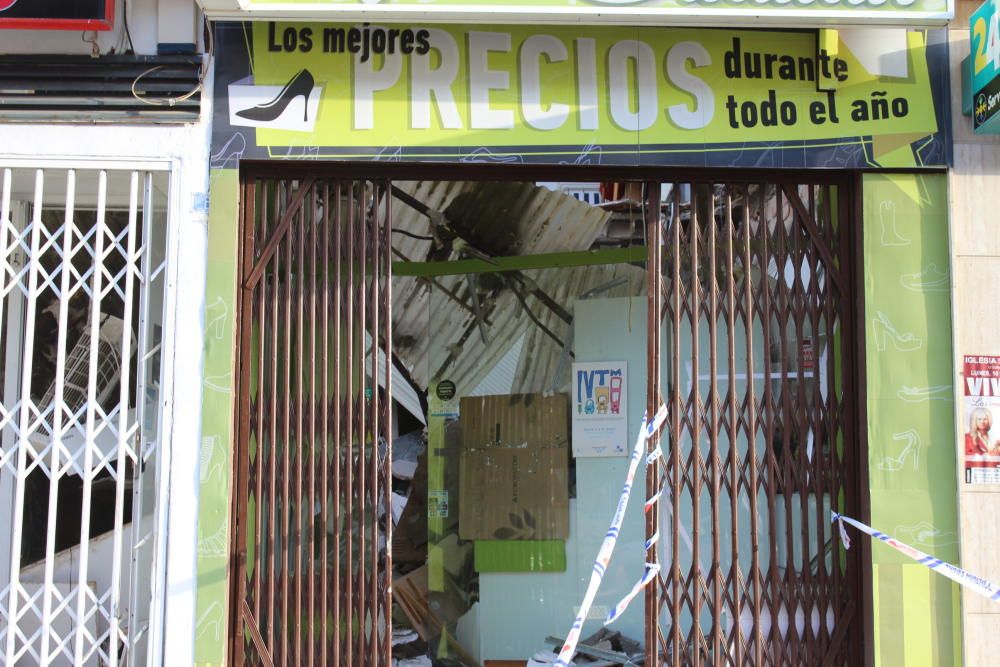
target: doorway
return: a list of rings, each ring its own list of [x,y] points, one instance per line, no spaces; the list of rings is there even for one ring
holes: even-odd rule
[[[845,175],[651,172],[575,167],[548,169],[476,164],[459,167],[264,164],[242,166],[237,429],[232,655],[236,664],[391,664],[395,630],[412,630],[428,658],[444,665],[527,659],[552,647],[545,640],[568,630],[594,555],[621,488],[617,453],[583,449],[578,422],[613,413],[621,385],[576,406],[570,374],[581,364],[636,356],[628,371],[637,389],[626,392],[635,410],[670,409],[661,439],[650,439],[644,493],[660,499],[643,512],[643,498],[633,498],[636,541],[620,545],[621,582],[609,577],[608,599],[622,597],[649,566],[658,572],[632,609],[636,629],[611,649],[641,664],[860,664],[863,562],[858,550],[843,552],[828,522],[831,508],[859,514],[864,453],[855,416],[860,403],[852,188]],[[469,434],[485,419],[513,432],[553,396],[563,396],[545,440],[544,474],[530,479],[550,513],[501,525],[478,509],[502,505],[495,496],[471,494],[490,485]],[[586,628],[601,628],[600,605]],[[414,466],[398,466],[405,446]],[[491,450],[490,466],[510,452]],[[407,425],[422,436],[403,442]]]

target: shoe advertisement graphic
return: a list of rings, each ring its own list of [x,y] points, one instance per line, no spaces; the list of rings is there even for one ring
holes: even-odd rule
[[[323,87],[318,86],[309,70],[301,69],[283,85],[255,85],[251,76],[229,85],[228,90],[230,117],[230,124],[234,126],[257,127],[307,132],[313,131]]]

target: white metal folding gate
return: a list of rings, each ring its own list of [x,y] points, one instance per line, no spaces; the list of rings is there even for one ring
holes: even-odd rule
[[[165,453],[162,447],[161,350],[164,322],[165,249],[169,172],[146,165],[116,165],[114,169],[91,165],[44,164],[34,168],[0,169],[0,342],[3,392],[0,404],[0,665],[111,665],[148,663],[158,651],[148,649],[160,624],[164,557]]]

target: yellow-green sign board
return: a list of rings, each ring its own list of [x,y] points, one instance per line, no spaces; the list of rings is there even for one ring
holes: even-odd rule
[[[926,25],[943,25],[954,16],[954,0],[201,0],[209,15],[221,18],[268,18],[290,20],[325,20],[461,22],[557,23],[644,24],[712,23],[730,25],[742,19],[753,19],[757,25],[818,24],[889,24],[901,26]]]
[[[532,162],[572,162],[716,166],[823,167],[929,166],[947,164],[945,50],[939,33],[897,30],[875,42],[833,32],[820,42],[815,31],[787,32],[669,28],[399,25],[259,22],[223,25],[218,29],[219,63],[216,85],[215,165],[238,153],[243,157]]]

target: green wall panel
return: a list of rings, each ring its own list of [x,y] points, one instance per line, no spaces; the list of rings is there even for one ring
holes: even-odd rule
[[[939,558],[958,562],[956,465],[954,434],[947,186],[944,174],[902,175],[873,174],[864,176],[864,283],[871,522],[874,527]],[[881,543],[872,544],[874,612],[875,665],[953,665],[960,646],[957,585]]]
[[[202,418],[201,473],[198,520],[198,570],[195,637],[195,664],[200,665],[223,665],[227,630],[227,561],[229,518],[229,487],[231,471],[232,414],[233,402],[232,391],[235,341],[234,323],[236,278],[238,202],[238,172],[234,170],[213,170],[210,177],[211,199],[209,214],[208,251],[205,304],[204,381]]]

